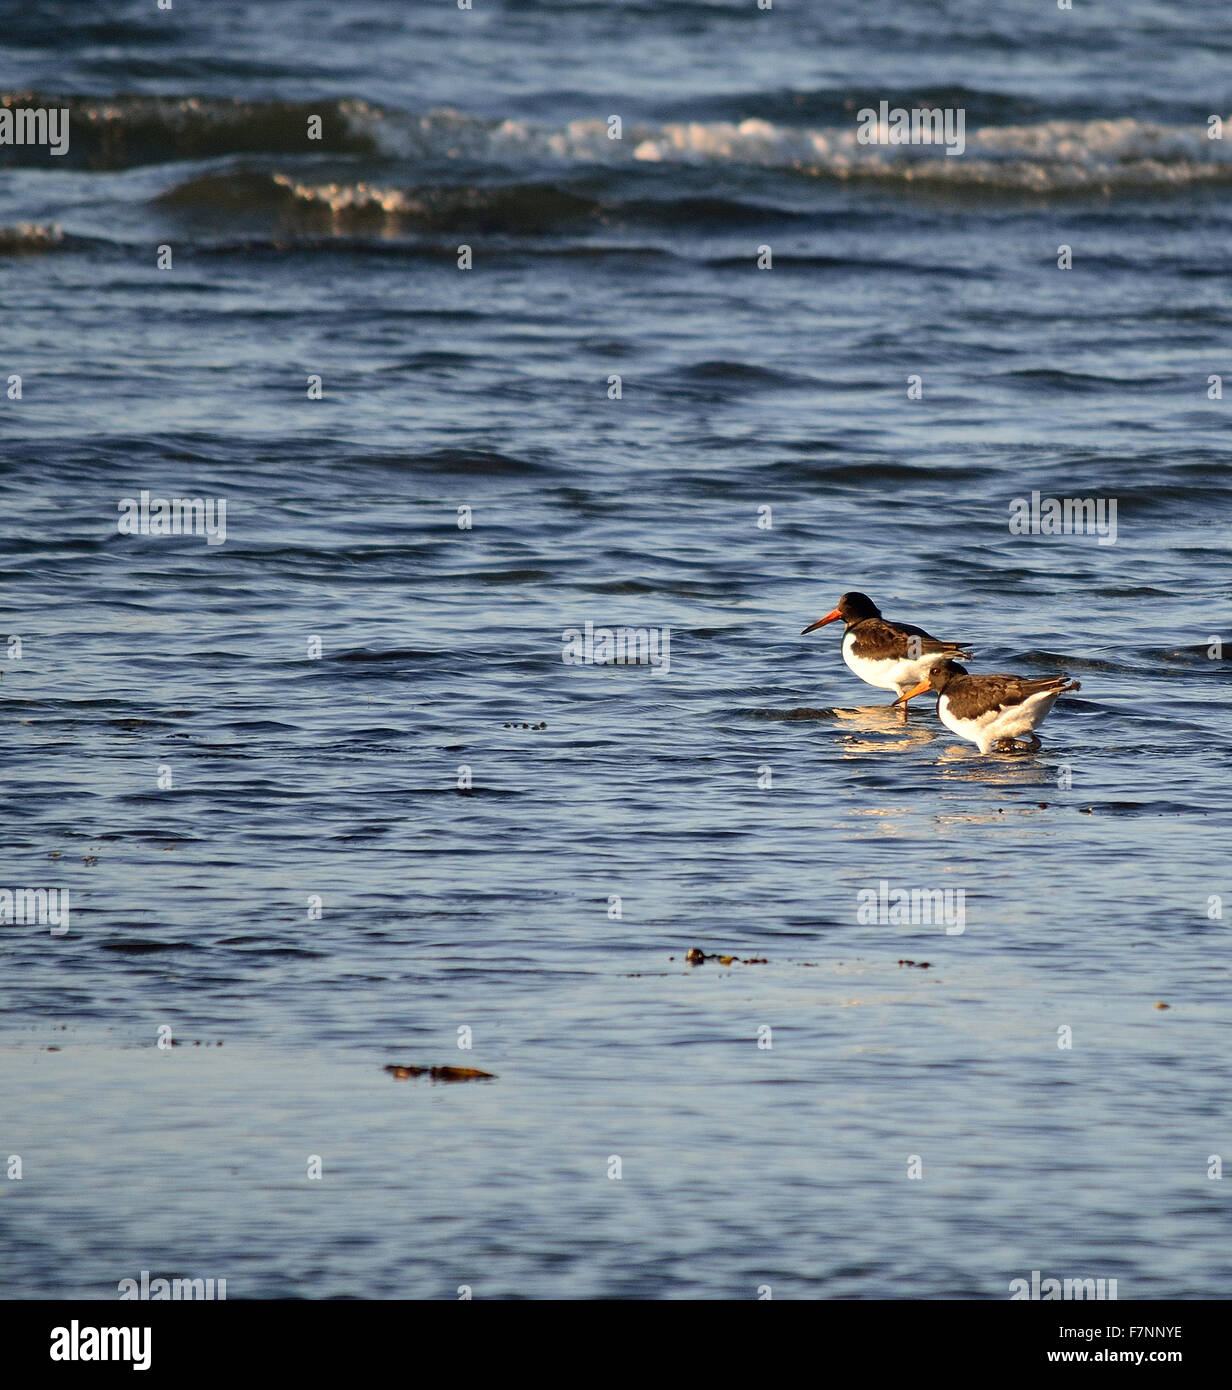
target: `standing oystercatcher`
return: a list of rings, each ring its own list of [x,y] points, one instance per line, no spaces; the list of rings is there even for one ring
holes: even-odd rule
[[[872,600],[862,593],[848,592],[841,597],[835,609],[804,629],[801,636],[840,618],[846,623],[841,649],[844,661],[862,680],[878,688],[896,690],[898,697],[892,704],[902,703],[905,717],[907,700],[926,689],[930,669],[956,656],[969,657],[973,654],[966,644],[939,641],[919,627],[885,620]]]
[[[1080,689],[1080,683],[1062,676],[1034,679],[1004,674],[970,675],[960,663],[950,660],[933,668],[925,679],[899,698],[905,700],[930,689],[939,693],[937,712],[942,722],[956,734],[978,745],[982,753],[998,750],[1036,751],[1041,745],[1033,730],[1042,722],[1061,693]],[[1027,735],[1019,742],[1016,735]]]

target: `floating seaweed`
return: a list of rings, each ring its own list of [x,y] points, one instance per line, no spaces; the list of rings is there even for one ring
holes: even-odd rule
[[[732,954],[705,953],[698,948],[691,948],[686,954],[684,958],[689,965],[698,965],[703,963],[707,960],[717,960],[721,965],[729,966],[735,963],[748,964],[768,963],[767,958],[761,957],[740,958]]]
[[[404,1080],[427,1075],[432,1081],[453,1082],[484,1079],[495,1079],[493,1074],[475,1068],[448,1066],[420,1066],[389,1064],[382,1069],[391,1073],[395,1080]]]

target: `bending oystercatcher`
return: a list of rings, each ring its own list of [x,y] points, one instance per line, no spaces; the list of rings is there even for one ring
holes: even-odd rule
[[[906,699],[931,689],[939,693],[937,712],[944,725],[963,738],[976,743],[982,753],[998,750],[1036,751],[1042,744],[1033,731],[1044,719],[1061,693],[1080,690],[1080,682],[1062,676],[1034,679],[1004,674],[970,675],[962,665],[951,660],[932,668],[927,678],[901,698]],[[1019,742],[1014,736],[1026,734],[1027,738]]]
[[[885,620],[872,600],[862,593],[848,592],[841,597],[835,609],[803,630],[801,636],[841,618],[846,624],[841,649],[844,661],[862,680],[878,688],[896,690],[898,697],[892,704],[902,703],[906,715],[906,700],[926,689],[929,672],[934,666],[955,656],[970,657],[972,653],[967,644],[939,641],[919,627]]]

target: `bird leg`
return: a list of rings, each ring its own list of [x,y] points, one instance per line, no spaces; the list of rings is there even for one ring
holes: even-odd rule
[[[1036,752],[1042,745],[1040,739],[1035,734],[1030,734],[1026,740],[1016,740],[1011,737],[1004,737],[995,741],[992,746],[994,750],[1003,752],[1020,753]]]

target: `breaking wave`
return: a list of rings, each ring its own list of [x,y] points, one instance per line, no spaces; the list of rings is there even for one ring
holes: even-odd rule
[[[65,238],[59,226],[55,224],[47,225],[23,223],[11,225],[0,225],[0,255],[34,254],[64,248]]]
[[[1232,140],[1209,139],[1206,125],[1172,125],[1135,119],[1062,119],[1006,124],[968,119],[963,154],[949,157],[943,145],[860,144],[854,110],[844,124],[795,125],[762,119],[627,123],[620,139],[611,139],[606,119],[580,119],[556,125],[517,119],[490,119],[442,108],[418,115],[354,99],[298,102],[119,96],[107,99],[7,93],[0,97],[5,105],[63,106],[70,110],[69,166],[115,169],[147,164],[244,155],[361,156],[428,163],[471,162],[512,172],[543,162],[587,166],[700,166],[780,170],[821,179],[1030,192],[1169,190],[1193,185],[1232,183]],[[284,182],[293,199],[338,211],[375,210],[431,219],[432,213],[415,202],[421,196],[391,180],[325,182],[288,174]],[[46,149],[0,147],[0,163],[47,164]],[[311,117],[320,116],[320,139],[307,138]],[[987,97],[968,116],[992,108]],[[1021,109],[1005,98],[1005,115]]]

